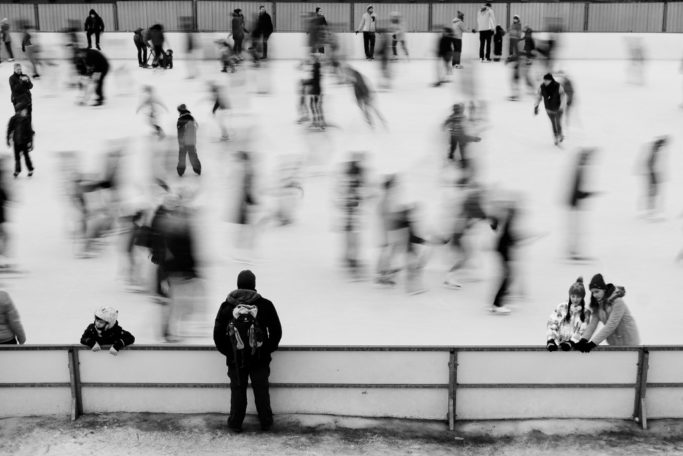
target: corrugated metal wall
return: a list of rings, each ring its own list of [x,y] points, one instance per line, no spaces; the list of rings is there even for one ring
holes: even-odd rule
[[[588,32],[645,32],[656,33],[662,31],[663,2],[645,3],[589,3]],[[321,5],[328,22],[338,31],[351,31],[356,28],[368,3],[354,3],[353,23],[349,23],[351,3],[317,3],[291,2],[280,3],[274,8],[273,2],[263,2],[275,21],[275,30],[281,32],[299,32],[304,30],[301,15]],[[192,15],[192,1],[117,1],[119,25],[119,31],[131,31],[140,26],[148,26],[158,22],[162,23],[168,31],[179,31],[178,17]],[[584,23],[584,3],[534,3],[510,3],[510,15],[518,14],[522,19],[522,23],[540,31],[545,29],[545,17],[561,18],[567,32],[582,32]],[[38,3],[40,31],[60,31],[66,27],[69,19],[75,19],[82,23],[92,7],[102,16],[107,31],[114,31],[114,4],[69,3],[65,4]],[[243,10],[249,27],[260,2],[226,2],[218,0],[201,1],[197,1],[197,22],[199,31],[230,31],[231,12],[238,7]],[[399,11],[402,15],[408,32],[429,32],[429,5],[425,3],[379,3],[374,6],[379,26],[387,25],[390,12]],[[476,17],[481,4],[433,3],[431,17],[432,31],[438,31],[441,26],[451,24],[457,10],[463,11],[467,28],[476,28]],[[14,28],[18,19],[27,19],[32,24],[34,20],[34,4],[0,4],[0,17],[9,17]],[[683,2],[669,2],[667,13],[667,32],[683,32]],[[494,8],[497,22],[507,28],[507,3],[495,3]]]
[[[314,12],[316,7],[320,7],[324,15],[329,26],[334,30],[341,32],[347,32],[353,29],[350,23],[350,4],[346,3],[287,3],[277,3],[277,18],[276,31],[281,32],[298,32],[306,29],[303,18],[308,12]]]
[[[510,19],[515,15],[519,16],[523,27],[529,26],[535,31],[547,31],[547,23],[546,18],[559,18],[565,32],[582,32],[584,24],[584,3],[523,3],[519,4],[515,3],[510,5]]]
[[[683,3],[668,3],[667,10],[667,23],[666,32],[683,32]]]
[[[379,26],[385,27],[389,25],[389,19],[391,11],[396,11],[400,12],[403,18],[404,26],[406,32],[424,32],[428,31],[429,16],[428,18],[429,7],[428,4],[421,4],[403,3],[399,4],[393,3],[380,3],[374,4],[374,11]],[[369,3],[355,3],[353,30],[355,30],[360,23],[362,15],[365,13]]]
[[[0,4],[0,18],[8,18],[11,29],[9,31],[19,32],[18,21],[27,20],[30,25],[35,25],[34,5],[14,4]]]
[[[437,31],[444,26],[451,26],[453,20],[456,16],[457,11],[464,12],[464,23],[468,30],[477,29],[477,14],[481,8],[481,4],[442,4],[438,4],[433,4],[432,17],[433,31]],[[502,24],[505,29],[507,9],[506,4],[494,4],[493,8],[497,24]]]
[[[90,9],[94,9],[102,18],[105,26],[105,32],[110,31],[114,31],[114,21],[113,4],[95,4],[84,3],[80,4],[38,4],[39,14],[40,30],[49,32],[60,31],[67,27],[69,19],[73,19],[78,20],[82,29],[84,23]]]
[[[589,7],[589,13],[588,32],[661,32],[663,13],[663,3],[621,3],[599,4],[591,3]]]
[[[193,15],[191,1],[136,1],[134,2],[117,2],[119,21],[119,31],[133,31],[139,27],[148,27],[154,24],[159,23],[163,25],[166,31],[180,31],[179,17]]]
[[[251,24],[254,19],[260,5],[264,6],[275,22],[277,20],[273,16],[273,2],[236,2],[214,1],[199,1],[197,4],[198,13],[197,22],[199,31],[211,31],[230,32],[232,16],[234,9],[240,8],[245,19],[247,29],[250,30]]]

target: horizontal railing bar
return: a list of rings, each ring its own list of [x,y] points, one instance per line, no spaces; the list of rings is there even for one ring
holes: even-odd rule
[[[448,351],[452,350],[465,351],[546,351],[545,346],[526,345],[506,346],[445,346],[404,346],[396,345],[358,346],[308,345],[302,346],[292,345],[290,346],[280,346],[278,351],[398,351]],[[140,344],[126,347],[126,350],[145,351],[153,350],[164,351],[217,351],[213,345]],[[80,345],[0,345],[0,351],[13,350],[21,351],[30,350],[67,350],[71,349],[90,350],[90,348]],[[640,349],[646,349],[652,351],[683,351],[683,345],[679,346],[659,345],[661,346],[622,346],[618,347],[604,346],[597,347],[594,351],[636,351]]]
[[[636,383],[560,383],[556,384],[548,383],[478,383],[474,384],[470,383],[457,383],[457,388],[486,389],[546,389],[581,388],[593,388],[597,389],[604,388],[634,388]]]
[[[3,388],[58,388],[62,387],[66,388],[70,388],[71,384],[68,382],[48,382],[44,383],[36,382],[19,382],[17,383],[0,383],[0,389]]]
[[[337,388],[360,389],[444,389],[448,388],[448,384],[361,384],[337,383],[269,383],[270,387],[275,388]],[[203,388],[227,388],[230,383],[161,383],[157,382],[143,383],[97,382],[82,382],[81,387],[102,388]]]
[[[683,382],[648,382],[647,384],[647,388],[683,388]]]

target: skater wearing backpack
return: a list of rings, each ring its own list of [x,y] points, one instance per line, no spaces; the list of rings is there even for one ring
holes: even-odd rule
[[[237,280],[237,289],[230,293],[220,307],[215,322],[213,338],[218,351],[225,355],[230,380],[231,398],[230,412],[227,425],[235,432],[241,432],[247,405],[247,392],[248,380],[251,379],[257,412],[262,430],[269,430],[273,424],[273,414],[270,406],[269,381],[271,353],[277,350],[282,334],[281,324],[276,310],[272,302],[262,297],[255,289],[255,275],[249,270],[244,270],[239,273]]]

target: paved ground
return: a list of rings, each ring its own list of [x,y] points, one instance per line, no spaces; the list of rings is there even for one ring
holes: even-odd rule
[[[84,416],[74,422],[64,417],[18,418],[0,419],[0,456],[32,456],[36,455],[67,456],[91,455],[106,456],[143,455],[147,456],[176,455],[256,455],[261,454],[284,455],[450,455],[501,455],[520,456],[549,455],[617,455],[621,456],[662,455],[683,455],[683,422],[662,420],[650,423],[650,430],[642,431],[635,423],[623,421],[551,420],[460,423],[455,432],[449,432],[446,423],[333,417],[312,415],[296,415],[278,416],[276,427],[269,433],[260,432],[254,417],[248,417],[243,434],[232,434],[225,430],[226,415],[105,414]]]

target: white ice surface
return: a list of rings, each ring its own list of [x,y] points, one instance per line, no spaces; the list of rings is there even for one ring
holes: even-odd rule
[[[546,320],[554,306],[567,298],[568,287],[581,274],[587,282],[594,273],[602,272],[607,281],[626,286],[626,302],[637,321],[643,344],[680,344],[683,313],[679,300],[681,269],[673,260],[682,244],[681,196],[681,80],[677,62],[650,63],[644,87],[626,83],[626,62],[565,61],[561,66],[574,78],[579,106],[562,149],[554,147],[546,114],[532,115],[532,97],[510,103],[508,68],[501,64],[465,63],[476,68],[482,98],[488,100],[489,120],[482,142],[471,147],[485,182],[523,194],[527,230],[550,234],[519,250],[520,282],[527,296],[510,304],[514,313],[504,318],[487,313],[498,282],[493,255],[486,249],[489,230],[483,225],[479,269],[473,274],[484,279],[454,291],[441,287],[451,256],[446,248],[436,249],[423,277],[429,292],[411,297],[404,292],[402,277],[396,289],[377,289],[371,281],[350,282],[340,264],[342,237],[336,226],[334,174],[350,150],[370,150],[374,178],[391,171],[403,172],[408,198],[424,203],[422,231],[431,232],[438,222],[439,183],[448,139],[438,128],[458,96],[455,83],[432,89],[434,62],[397,62],[393,91],[378,93],[378,105],[389,122],[389,131],[368,129],[354,101],[351,87],[335,85],[331,77],[325,79],[325,109],[328,122],[339,126],[324,133],[311,133],[296,124],[296,61],[275,61],[270,69],[271,94],[256,95],[257,76],[248,74],[249,96],[229,89],[232,104],[251,116],[231,114],[232,143],[215,142],[218,135],[204,81],[209,78],[227,86],[236,84],[212,62],[203,62],[201,79],[187,80],[183,61],[172,71],[141,70],[132,61],[114,63],[130,73],[109,76],[106,106],[98,108],[76,106],[76,93],[48,76],[34,82],[35,176],[30,179],[24,174],[10,185],[16,200],[8,212],[12,256],[27,273],[19,276],[1,275],[0,285],[10,292],[20,312],[29,343],[77,343],[97,306],[110,305],[119,309],[119,323],[136,336],[138,343],[159,343],[159,307],[147,295],[127,293],[118,274],[121,263],[118,244],[110,243],[99,258],[76,259],[68,232],[68,212],[61,189],[58,152],[77,149],[85,158],[85,169],[96,173],[107,139],[126,137],[131,144],[125,166],[124,193],[139,202],[145,199],[153,146],[143,114],[135,114],[141,83],[154,83],[170,112],[162,117],[165,130],[175,135],[176,105],[186,103],[200,124],[198,151],[204,167],[201,178],[194,178],[189,167],[183,183],[201,183],[197,201],[200,257],[206,288],[206,337],[186,341],[211,344],[210,329],[218,306],[235,284],[236,274],[245,266],[232,261],[232,228],[225,218],[231,204],[231,152],[246,144],[260,155],[260,186],[269,187],[278,155],[297,154],[306,160],[304,200],[295,226],[267,228],[258,241],[258,261],[249,267],[256,273],[258,291],[275,302],[284,328],[282,344],[341,345],[543,344]],[[601,148],[587,184],[603,194],[588,201],[590,211],[584,222],[588,254],[599,259],[595,264],[577,265],[563,261],[569,168],[577,147],[585,145]],[[637,217],[637,199],[645,186],[636,164],[644,143],[665,132],[674,138],[666,159],[665,220],[653,223]],[[369,272],[375,268],[377,239],[368,218],[363,244]],[[355,61],[354,65],[376,83],[379,64]],[[12,114],[7,83],[0,87],[4,118]],[[3,63],[0,74],[8,78],[12,66]],[[248,141],[245,125],[253,125]],[[175,154],[174,138],[168,148]],[[61,66],[61,78],[69,72]],[[374,214],[371,203],[365,212]]]

